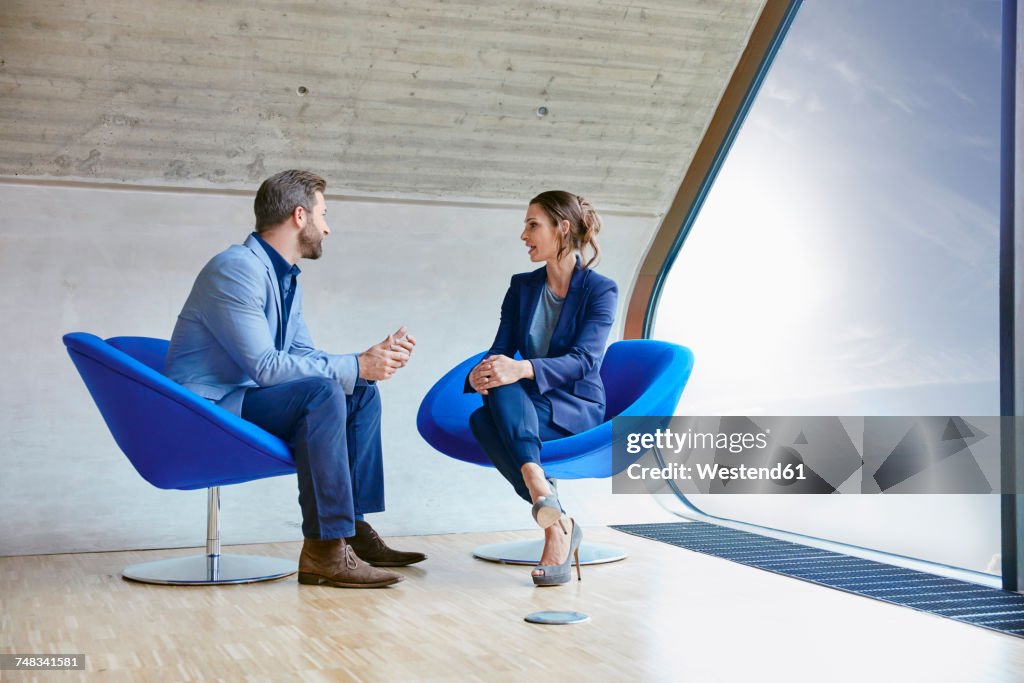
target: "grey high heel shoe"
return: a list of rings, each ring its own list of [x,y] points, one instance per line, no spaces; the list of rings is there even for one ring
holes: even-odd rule
[[[551,495],[541,497],[533,504],[532,511],[533,517],[537,523],[542,529],[546,529],[556,523],[561,518],[562,513],[557,496],[553,492]]]
[[[532,575],[533,581],[536,586],[551,586],[569,583],[571,579],[571,564],[575,561],[577,577],[581,581],[579,550],[583,533],[581,528],[575,523],[574,519],[570,518],[571,528],[572,528],[569,553],[564,563],[554,566],[539,564],[534,568],[544,570],[544,575]]]
[[[557,495],[557,490],[555,482],[549,479],[549,485],[551,489],[551,495],[539,497],[532,507],[532,514],[534,519],[541,528],[545,529],[558,522],[563,513]]]

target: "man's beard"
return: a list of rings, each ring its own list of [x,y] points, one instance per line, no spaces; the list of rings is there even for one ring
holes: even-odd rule
[[[300,254],[304,258],[314,260],[320,258],[323,252],[323,236],[314,226],[312,222],[308,222],[300,232],[299,237]]]

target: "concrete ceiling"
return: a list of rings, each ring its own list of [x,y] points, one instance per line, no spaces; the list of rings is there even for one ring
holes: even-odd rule
[[[329,3],[130,0],[5,0],[0,6],[0,176],[180,187],[252,190],[254,183],[283,167],[309,167],[326,175],[330,194],[520,203],[535,190],[557,186],[593,197],[599,204],[659,214],[668,209],[762,9],[764,0],[651,0],[646,3],[565,1],[502,3],[468,1],[336,2]]]

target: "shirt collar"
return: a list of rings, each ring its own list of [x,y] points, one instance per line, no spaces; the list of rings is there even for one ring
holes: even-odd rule
[[[252,234],[265,250],[273,265],[276,275],[279,280],[284,280],[285,276],[290,274],[295,278],[301,271],[297,265],[290,264],[277,250],[264,240],[254,231]]]

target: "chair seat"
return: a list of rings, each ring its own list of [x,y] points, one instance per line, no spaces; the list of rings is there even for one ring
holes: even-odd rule
[[[601,371],[608,401],[604,423],[582,433],[542,443],[541,459],[546,475],[556,478],[566,479],[610,477],[614,474],[612,456],[612,418],[621,415],[673,415],[691,370],[693,360],[692,353],[684,347],[656,340],[629,340],[613,343],[606,352]],[[462,392],[468,372],[484,357],[481,352],[461,362],[437,381],[422,401],[417,417],[417,427],[422,437],[435,449],[452,458],[481,466],[492,467],[491,462],[470,431],[469,416],[483,404],[480,394]]]

